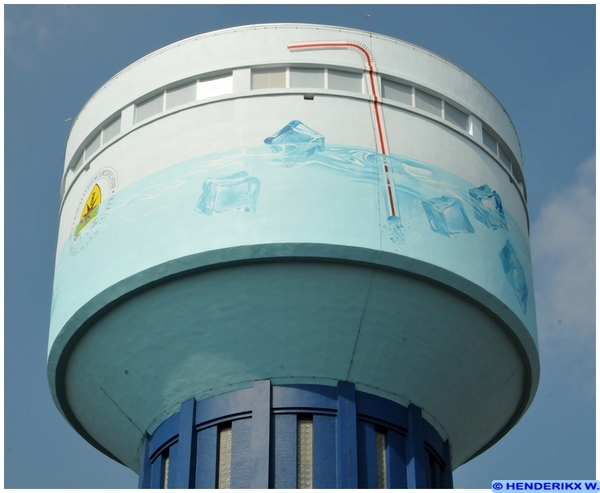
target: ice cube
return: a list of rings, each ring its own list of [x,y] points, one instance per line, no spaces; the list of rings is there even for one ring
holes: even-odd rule
[[[477,219],[489,228],[494,229],[507,229],[505,217],[500,197],[495,191],[491,190],[487,183],[479,187],[469,190],[473,206],[474,214]]]
[[[422,205],[428,218],[430,226],[433,231],[449,237],[454,237],[462,233],[473,233],[474,230],[466,214],[461,201],[457,198],[443,196],[426,201],[422,201]]]
[[[507,240],[505,245],[499,253],[500,258],[505,275],[508,281],[512,287],[524,313],[526,313],[526,309],[528,294],[528,290],[524,271],[518,259],[510,240]]]
[[[265,139],[264,143],[270,145],[272,150],[282,158],[284,163],[288,167],[293,167],[297,162],[325,149],[325,144],[324,137],[320,134],[311,129],[298,120],[293,120],[275,134]]]
[[[260,185],[260,181],[257,178],[249,176],[246,172],[242,171],[225,177],[215,178],[209,178],[204,181],[202,194],[196,207],[197,211],[211,216],[227,212],[238,211],[255,212]]]

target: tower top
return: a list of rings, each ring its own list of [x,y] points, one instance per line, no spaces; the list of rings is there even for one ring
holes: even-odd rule
[[[413,404],[442,438],[450,440],[453,465],[457,467],[496,442],[518,421],[532,401],[539,378],[526,201],[518,136],[504,108],[481,84],[463,70],[440,57],[409,43],[353,29],[299,24],[269,24],[228,29],[192,37],[153,52],[117,74],[92,96],[74,122],[66,148],[48,359],[49,383],[57,406],[78,432],[102,451],[137,471],[142,441],[192,397],[198,401],[254,386],[252,382],[270,380],[272,385],[306,384],[336,387],[340,381],[354,383],[357,391],[382,397],[407,408]]]

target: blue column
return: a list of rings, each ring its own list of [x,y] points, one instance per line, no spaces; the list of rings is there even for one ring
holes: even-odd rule
[[[313,423],[313,487],[318,488],[343,488],[376,487],[376,431],[379,426],[386,436],[387,487],[394,488],[452,487],[450,446],[422,416],[421,409],[413,405],[406,408],[395,402],[362,392],[357,392],[353,383],[340,381],[336,387],[306,385],[271,387],[270,381],[257,381],[252,387],[208,398],[197,403],[193,398],[183,403],[180,411],[166,420],[142,444],[139,487],[144,488],[163,488],[165,457],[170,457],[169,488],[216,488],[219,444],[219,429],[232,427],[231,488],[295,488],[297,479],[297,420],[300,415],[311,414]],[[436,459],[430,471],[430,451]]]
[[[281,414],[273,416],[272,425],[272,434],[273,438],[272,447],[272,460],[273,466],[271,472],[271,479],[270,483],[274,489],[295,489],[297,486],[297,415],[293,414]]]
[[[251,488],[264,489],[269,488],[269,465],[270,443],[271,401],[271,382],[268,380],[254,382],[253,388],[252,419],[251,455],[252,459],[251,480]]]
[[[196,402],[194,397],[182,403],[179,418],[177,452],[177,457],[172,458],[170,462],[169,488],[187,489],[194,488],[195,482],[196,442],[195,438],[195,408]]]
[[[387,434],[387,486],[392,489],[407,488],[407,470],[405,457],[406,451],[405,439],[401,434],[395,431],[389,430]]]
[[[149,459],[150,439],[149,435],[146,433],[144,437],[143,444],[141,448],[140,465],[140,470],[138,486],[139,489],[146,489],[150,488],[151,482],[151,464]]]
[[[151,472],[150,489],[162,489],[164,481],[164,457],[160,454],[153,462],[150,470]]]
[[[354,489],[358,488],[357,469],[358,459],[357,461],[356,410],[356,405],[355,386],[352,382],[338,382],[337,423],[337,488],[350,488]]]
[[[453,488],[453,483],[451,455],[449,440],[446,440],[443,445],[444,449],[444,467],[442,473],[443,483],[444,487],[449,489]]]
[[[376,434],[375,425],[362,421],[358,421],[357,426],[357,445],[358,467],[358,488],[377,488],[377,476],[376,465],[377,461],[376,454]]]
[[[231,489],[242,489],[251,488],[253,467],[253,460],[251,448],[252,432],[252,418],[238,419],[232,422],[231,463],[231,474],[230,485]]]
[[[336,472],[337,468],[336,439],[336,416],[313,415],[313,484],[315,488],[324,488],[333,489],[337,487],[337,476]]]
[[[406,440],[407,485],[408,489],[421,488],[427,488],[427,481],[426,470],[428,457],[427,459],[424,443],[423,432],[421,427],[422,419],[421,409],[410,403],[408,410],[407,416],[408,422],[408,430]]]
[[[217,461],[218,439],[218,426],[212,426],[199,432],[197,436],[197,455],[196,478],[196,489],[215,489],[217,478]]]

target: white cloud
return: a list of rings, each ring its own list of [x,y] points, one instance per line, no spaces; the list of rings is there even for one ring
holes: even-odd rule
[[[559,356],[562,361],[578,362],[576,371],[580,377],[588,379],[593,369],[593,353],[595,345],[595,250],[595,156],[578,166],[576,183],[551,196],[532,225],[531,248],[532,252],[540,350],[550,361]]]

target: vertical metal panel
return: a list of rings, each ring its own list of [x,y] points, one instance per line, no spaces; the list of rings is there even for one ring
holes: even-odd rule
[[[312,414],[312,488],[360,487],[375,488],[384,486],[378,478],[377,443],[378,425],[366,420],[375,419],[392,427],[385,430],[385,466],[379,464],[381,472],[385,471],[385,488],[424,487],[448,487],[452,485],[450,451],[449,442],[443,442],[433,427],[422,418],[420,409],[411,404],[409,409],[380,397],[356,391],[352,383],[340,382],[337,389],[323,386],[277,387],[270,388],[270,381],[255,382],[253,389],[244,389],[198,402],[192,399],[183,404],[180,412],[167,419],[143,445],[146,450],[141,457],[142,469],[140,473],[140,487],[163,488],[165,445],[172,443],[168,450],[170,461],[169,488],[215,488],[217,484],[219,425],[214,425],[195,433],[195,427],[207,423],[199,417],[219,418],[221,426],[231,427],[229,447],[230,467],[228,487],[253,487],[253,481],[262,481],[268,487],[296,489],[298,474],[297,453],[298,442],[297,423],[303,412]],[[265,465],[265,453],[267,468],[266,478],[255,474],[261,464]],[[333,393],[337,394],[337,417],[333,415],[336,409],[331,408]],[[271,401],[277,401],[277,409],[285,414],[272,414]],[[242,418],[239,413],[251,411],[254,418]],[[182,479],[191,476],[189,486],[182,485]],[[430,454],[435,455],[435,464],[430,464]],[[153,464],[149,464],[149,457],[157,456]],[[255,444],[254,434],[260,435]]]
[[[251,475],[251,487],[256,488],[265,489],[269,487],[269,468],[271,407],[271,382],[268,380],[254,382],[253,391],[253,396],[251,446],[252,468]]]
[[[440,457],[444,457],[444,442],[438,433],[432,425],[424,419],[421,419],[421,429],[423,436],[423,441],[428,444],[431,449],[435,451]]]
[[[377,488],[376,463],[375,432],[375,425],[362,421],[357,421],[357,445],[358,473],[358,488]]]
[[[432,453],[427,452],[426,454],[428,459],[428,487],[433,488],[442,488],[443,486],[442,473],[441,466],[439,462]]]
[[[151,472],[150,489],[161,489],[163,486],[163,464],[164,460],[162,455],[159,455],[152,464],[151,468]]]
[[[190,488],[194,486],[195,458],[196,452],[194,432],[195,408],[195,399],[191,398],[183,403],[179,414],[179,435],[176,460],[171,461],[170,474],[171,474],[170,483],[172,488]]]
[[[319,415],[313,415],[313,422],[313,488],[336,488],[337,484],[337,477],[336,472],[337,464],[336,441],[336,418],[333,416]]]
[[[296,460],[297,438],[296,425],[297,427],[297,418],[295,414],[282,414],[273,416],[272,425],[273,442],[272,446],[273,456],[272,454],[273,461],[271,485],[275,488],[292,489],[296,488],[296,479],[297,475]]]
[[[233,421],[232,426],[232,449],[231,472],[231,488],[251,488],[252,470],[251,446],[252,434],[252,419],[247,418]]]
[[[427,461],[426,452],[424,446],[423,433],[421,428],[422,416],[421,409],[411,404],[408,406],[408,432],[406,440],[407,481],[408,488],[425,488],[427,483],[426,469],[427,465]]]
[[[390,488],[394,489],[403,488],[407,488],[407,475],[405,443],[404,437],[399,433],[392,430],[388,430],[387,435],[387,459],[388,463],[387,474],[387,483]]]
[[[357,448],[356,425],[356,407],[355,384],[348,382],[338,382],[338,403],[337,426],[337,488],[358,488],[357,473]]]
[[[216,485],[217,455],[217,440],[218,436],[217,432],[218,428],[216,425],[201,431],[197,435],[197,455],[196,478],[196,488],[201,489],[214,489]]]
[[[443,488],[453,488],[452,464],[451,463],[451,453],[449,440],[446,440],[443,446],[444,458],[444,467],[442,471],[443,481]]]
[[[143,440],[143,444],[141,448],[140,465],[141,463],[140,469],[138,485],[138,489],[146,489],[150,488],[151,476],[150,478],[151,470],[151,464],[149,459],[150,441],[150,436],[146,433]]]

